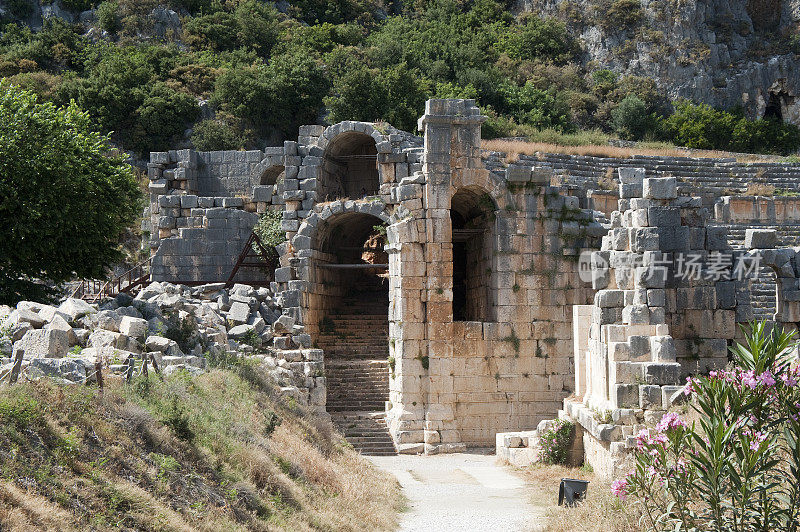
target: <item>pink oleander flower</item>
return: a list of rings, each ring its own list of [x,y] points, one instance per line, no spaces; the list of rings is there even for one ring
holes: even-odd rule
[[[623,501],[627,498],[628,479],[623,479],[612,482],[611,489],[612,493],[618,497]]]
[[[771,372],[767,370],[758,377],[758,381],[762,384],[768,387],[774,386],[776,382]]]
[[[758,431],[753,434],[753,440],[750,445],[750,449],[753,451],[757,451],[762,443],[766,440],[768,434]]]
[[[757,378],[754,376],[754,372],[752,370],[747,372],[743,372],[740,376],[740,380],[743,387],[745,386],[754,389],[758,386],[759,382]]]
[[[677,413],[673,412],[670,412],[665,414],[656,426],[656,430],[660,433],[662,433],[670,429],[682,428],[686,428],[687,424],[683,421]]]
[[[695,391],[693,385],[693,380],[690,376],[686,378],[687,383],[683,391],[684,395],[688,396],[692,394]]]

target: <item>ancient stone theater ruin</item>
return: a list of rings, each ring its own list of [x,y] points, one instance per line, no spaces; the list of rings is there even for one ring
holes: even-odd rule
[[[499,453],[514,462],[535,460],[538,424],[558,416],[571,417],[581,429],[576,441],[596,470],[609,475],[622,463],[635,431],[678,400],[685,376],[727,363],[727,347],[740,334],[736,325],[762,316],[793,327],[800,319],[799,261],[791,247],[800,233],[800,203],[790,196],[758,197],[745,195],[746,186],[757,182],[790,192],[800,188],[800,164],[772,162],[740,163],[733,158],[635,157],[622,159],[546,154],[531,156],[493,152],[481,149],[481,116],[473,100],[429,100],[419,123],[421,138],[380,123],[349,122],[300,128],[298,141],[254,151],[201,152],[182,150],[152,154],[149,166],[152,280],[182,283],[234,282],[271,285],[282,313],[269,319],[271,344],[300,391],[296,399],[330,415],[362,452],[436,453],[497,444]],[[286,238],[274,267],[252,268],[252,232],[261,212],[279,211]],[[308,360],[323,361],[324,371],[304,372]],[[701,273],[686,276],[687,260]]]

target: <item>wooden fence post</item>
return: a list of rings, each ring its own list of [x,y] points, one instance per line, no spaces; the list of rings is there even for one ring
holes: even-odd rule
[[[95,363],[95,374],[98,386],[98,394],[103,396],[103,387],[102,364],[102,360],[99,355]]]
[[[161,372],[154,354],[150,353],[149,355],[151,363],[153,367],[157,374],[160,374]]]
[[[21,367],[24,355],[24,349],[17,349],[14,358],[14,364],[11,371],[9,380],[10,384],[15,384],[17,381],[21,371]]]
[[[134,357],[132,354],[127,357],[126,362],[127,366],[126,375],[126,382],[128,382],[132,379],[133,375],[134,368],[135,364]]]

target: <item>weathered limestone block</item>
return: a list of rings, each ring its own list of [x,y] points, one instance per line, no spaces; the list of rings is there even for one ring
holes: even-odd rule
[[[38,358],[31,361],[27,368],[27,374],[29,379],[36,379],[44,376],[62,378],[71,382],[80,383],[85,382],[87,377],[86,363],[80,359],[50,359]]]
[[[643,180],[643,196],[648,199],[665,200],[673,199],[677,198],[677,181],[675,177],[666,177],[662,178],[649,178]]]
[[[46,321],[37,313],[25,308],[19,308],[12,311],[6,318],[3,323],[3,327],[10,328],[23,323],[27,323],[32,327],[37,329],[43,327]]]
[[[746,229],[745,234],[744,247],[748,249],[767,249],[775,247],[777,240],[777,232],[773,229]]]
[[[24,358],[28,359],[35,358],[59,358],[64,356],[67,352],[69,345],[69,336],[66,331],[55,329],[51,330],[47,329],[34,329],[27,332],[21,339],[14,343],[14,353],[20,350],[24,350]]]
[[[81,299],[69,298],[58,307],[58,310],[70,316],[70,321],[72,322],[88,314],[97,313],[96,309]]]

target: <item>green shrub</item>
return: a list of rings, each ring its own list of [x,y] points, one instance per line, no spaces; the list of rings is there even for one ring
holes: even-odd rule
[[[612,118],[613,129],[621,138],[629,140],[640,140],[645,137],[646,133],[652,132],[654,120],[648,113],[647,105],[635,95],[629,95],[623,99],[617,107],[611,112]]]
[[[499,51],[508,54],[512,59],[529,60],[537,59],[562,63],[568,61],[577,49],[576,43],[568,33],[563,23],[551,18],[543,19],[534,15],[528,15],[504,34],[498,44]]]
[[[188,45],[198,49],[207,49],[217,51],[225,51],[232,50],[238,47],[237,35],[239,27],[233,14],[223,11],[218,11],[210,14],[191,18],[184,26],[184,40]]]
[[[12,16],[19,19],[25,19],[33,14],[34,10],[34,6],[32,0],[6,0],[5,4]]]
[[[573,127],[570,118],[570,110],[563,94],[551,89],[546,91],[536,88],[533,83],[529,82],[522,87],[508,84],[503,89],[507,99],[510,113],[518,122],[529,125],[538,129],[552,129],[564,132],[570,131]]]
[[[202,151],[232,150],[236,150],[244,148],[245,142],[240,132],[226,121],[221,119],[207,119],[199,122],[195,123],[192,129],[191,140],[195,149]]]
[[[75,13],[83,12],[92,8],[93,2],[92,0],[60,0],[61,5],[66,9]]]
[[[683,101],[676,104],[675,112],[662,122],[663,135],[676,144],[696,149],[716,149],[742,152],[765,153],[788,155],[800,148],[800,129],[793,125],[770,119],[748,120],[740,111],[730,112],[714,109],[708,105]]]
[[[276,129],[288,135],[296,134],[297,127],[302,124],[314,123],[322,106],[322,99],[329,87],[322,67],[311,57],[299,51],[272,56],[269,65],[256,65],[228,70],[217,79],[212,101],[221,108],[246,123],[252,125],[257,132],[264,133],[271,129]]]
[[[562,419],[557,419],[551,429],[547,430],[540,435],[540,461],[547,464],[566,464],[568,457],[569,447],[574,436],[575,424],[569,421]]]
[[[281,244],[286,240],[286,233],[281,227],[281,223],[283,215],[280,211],[268,211],[262,214],[254,229],[254,231],[258,236],[262,243],[266,248],[270,256],[268,258],[274,261],[278,259],[278,253],[275,247]],[[254,248],[257,253],[259,250]]]
[[[147,153],[151,151],[163,151],[169,148],[199,114],[199,108],[196,101],[190,96],[172,89],[162,82],[157,82],[152,86],[133,116],[134,122],[128,134],[129,146],[140,153]]]
[[[99,4],[96,9],[96,15],[99,27],[111,34],[115,34],[121,27],[121,21],[118,14],[119,6],[117,2],[113,0],[108,0]]]
[[[632,28],[642,22],[644,15],[640,0],[602,0],[598,3],[595,12],[598,24],[606,31],[615,31],[628,29]]]

